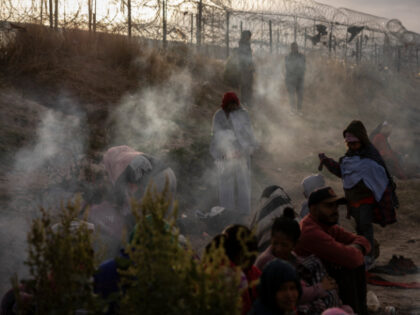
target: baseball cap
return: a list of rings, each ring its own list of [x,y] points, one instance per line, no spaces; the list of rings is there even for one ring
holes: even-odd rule
[[[346,204],[347,200],[343,197],[338,197],[335,193],[331,187],[324,187],[316,190],[311,193],[308,199],[308,207],[312,206],[310,205],[318,204],[322,202],[328,202],[326,203],[336,202],[339,204]]]

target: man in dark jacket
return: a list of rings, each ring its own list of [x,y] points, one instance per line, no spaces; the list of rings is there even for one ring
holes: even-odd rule
[[[289,95],[289,99],[292,110],[296,109],[300,112],[302,108],[303,96],[303,89],[304,77],[306,66],[305,56],[298,51],[298,46],[296,42],[291,44],[291,50],[290,54],[286,56],[285,62],[286,70],[286,85]]]
[[[238,57],[238,63],[240,71],[240,82],[241,102],[248,106],[252,106],[253,90],[253,86],[254,66],[252,54],[251,43],[251,39],[252,33],[247,30],[242,32],[237,53]]]

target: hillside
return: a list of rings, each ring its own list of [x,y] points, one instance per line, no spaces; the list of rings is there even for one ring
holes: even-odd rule
[[[163,51],[141,42],[114,35],[99,34],[95,35],[80,31],[56,32],[28,25],[26,32],[20,33],[14,43],[0,52],[0,65],[4,70],[0,75],[0,154],[1,248],[0,294],[8,287],[8,278],[15,272],[23,273],[24,247],[27,227],[38,206],[55,207],[60,200],[73,197],[76,192],[84,193],[82,183],[92,185],[101,172],[99,164],[103,152],[110,146],[126,144],[163,158],[176,171],[179,186],[178,195],[181,212],[191,218],[196,209],[207,210],[217,204],[216,172],[208,151],[212,116],[220,104],[223,93],[231,88],[222,82],[224,62],[196,54],[187,47],[179,46]],[[256,56],[256,103],[249,109],[261,146],[253,159],[253,198],[254,206],[263,188],[271,184],[280,184],[290,195],[297,210],[303,200],[300,183],[305,176],[317,171],[319,152],[338,158],[345,152],[341,132],[352,119],[361,119],[370,131],[383,120],[391,121],[394,127],[390,142],[413,163],[419,163],[420,83],[418,79],[365,66],[346,66],[339,61],[325,59],[317,54],[308,52],[303,117],[291,115],[284,85],[284,56]],[[397,181],[401,205],[397,223],[385,229],[378,228],[375,232],[381,247],[380,263],[385,263],[395,254],[407,256],[420,266],[420,236],[417,227],[420,222],[416,198],[420,189],[420,180]],[[420,311],[418,291],[370,287],[383,303],[398,306],[402,315]],[[208,240],[199,224],[191,234],[193,244],[198,248]],[[324,171],[328,183],[340,192],[340,181]],[[351,229],[349,222],[343,218],[342,222]],[[420,280],[406,277],[402,281]]]

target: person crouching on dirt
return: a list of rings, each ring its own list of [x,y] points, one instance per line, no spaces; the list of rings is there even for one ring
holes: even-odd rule
[[[259,297],[254,304],[252,309],[249,315],[298,315],[296,307],[299,299],[302,294],[301,284],[297,273],[294,267],[287,262],[279,259],[275,259],[266,266],[262,273],[258,287],[258,291]]]
[[[311,193],[308,200],[308,204],[310,212],[301,222],[301,235],[295,249],[295,253],[301,257],[310,257],[312,254],[318,257],[326,268],[328,273],[337,282],[339,295],[343,303],[352,307],[355,313],[362,315],[367,315],[366,294],[367,292],[364,260],[364,256],[372,250],[369,241],[364,237],[348,232],[337,224],[339,217],[338,206],[347,202],[344,198],[339,198],[330,187],[324,187]]]
[[[97,229],[98,235],[97,242],[101,241],[104,246],[105,258],[110,259],[116,257],[125,242],[123,238],[124,233],[128,236],[133,230],[135,224],[135,220],[130,208],[130,203],[132,198],[141,203],[143,196],[151,182],[158,193],[162,193],[167,185],[168,193],[169,212],[172,211],[174,198],[176,191],[176,178],[172,169],[152,156],[139,152],[128,146],[117,146],[109,149],[104,155],[103,162],[109,181],[109,189],[103,197],[91,206],[88,216],[88,221],[94,224]]]
[[[362,122],[356,120],[351,122],[343,132],[343,136],[346,142],[348,149],[345,155],[340,159],[338,163],[322,154],[319,155],[321,162],[321,166],[325,165],[330,172],[342,179],[345,195],[348,202],[348,215],[353,217],[356,222],[356,230],[359,235],[362,235],[368,239],[372,248],[375,248],[374,243],[374,236],[373,223],[377,223],[384,227],[389,224],[396,222],[396,217],[395,210],[398,206],[398,200],[395,193],[396,186],[386,167],[385,163],[377,150],[370,142],[365,128]],[[366,257],[366,264],[368,269],[373,265],[376,253],[373,250],[370,255]]]
[[[244,222],[246,216],[250,215],[251,209],[251,182],[250,171],[251,157],[257,146],[248,112],[240,105],[240,100],[234,92],[229,92],[224,95],[221,107],[215,114],[213,118],[212,134],[212,138],[210,146],[210,152],[216,163],[219,181],[219,194],[220,206],[232,211],[237,211],[238,222]]]
[[[271,261],[277,258],[285,260],[295,267],[301,280],[302,288],[302,295],[299,301],[298,310],[299,314],[320,314],[329,307],[343,307],[342,303],[338,295],[337,286],[334,279],[330,278],[320,259],[313,255],[303,258],[296,255],[293,250],[297,243],[301,233],[298,222],[294,218],[294,212],[286,211],[283,216],[275,218],[271,231],[271,245],[257,259],[255,264],[260,270],[264,270],[265,266]]]
[[[261,272],[254,264],[257,254],[258,246],[257,239],[250,229],[242,225],[231,225],[226,227],[222,234],[216,235],[210,243],[206,246],[205,255],[209,255],[211,258],[212,251],[221,247],[229,261],[222,264],[233,269],[240,268],[241,276],[239,289],[242,291],[242,303],[241,314],[246,315],[250,310],[254,302],[257,298],[257,294],[256,285],[259,278],[260,278]]]

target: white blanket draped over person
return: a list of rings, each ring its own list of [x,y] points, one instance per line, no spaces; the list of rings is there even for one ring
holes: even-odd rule
[[[150,184],[159,193],[163,192],[167,183],[168,187],[168,196],[169,208],[168,212],[172,212],[177,185],[176,177],[173,170],[156,158],[133,149],[133,148],[123,145],[110,148],[104,155],[103,160],[104,167],[112,187],[111,193],[104,197],[102,202],[91,206],[88,217],[88,221],[94,224],[98,237],[99,246],[94,246],[98,249],[104,249],[106,258],[114,258],[122,247],[135,226],[135,220],[130,208],[130,202],[133,197],[137,202],[141,202],[144,194]]]
[[[213,118],[212,135],[212,139],[210,147],[210,152],[216,163],[218,172],[220,206],[230,210],[233,210],[242,215],[249,215],[251,211],[251,180],[250,167],[251,157],[257,146],[248,112],[242,107],[236,94],[232,92],[228,92],[223,96],[222,108],[217,111]]]

